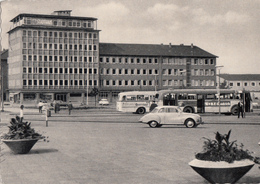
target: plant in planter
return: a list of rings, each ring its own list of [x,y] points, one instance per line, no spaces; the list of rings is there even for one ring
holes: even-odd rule
[[[14,153],[19,154],[24,154],[29,152],[34,145],[38,140],[42,139],[46,140],[46,137],[38,133],[32,128],[31,127],[31,123],[25,122],[18,116],[14,117],[16,118],[11,118],[9,129],[8,133],[3,134],[1,137],[2,140]]]
[[[255,163],[259,163],[259,158],[253,157],[249,151],[243,149],[243,144],[239,145],[234,141],[229,141],[231,130],[229,130],[228,134],[223,135],[217,132],[214,140],[209,139],[207,138],[203,138],[205,139],[203,147],[203,152],[197,153],[195,156],[196,159],[192,160],[189,164],[194,170],[207,180],[212,183],[234,183],[240,179],[244,175],[253,167]]]

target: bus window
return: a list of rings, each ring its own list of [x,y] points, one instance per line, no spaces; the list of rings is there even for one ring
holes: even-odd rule
[[[144,95],[137,95],[137,100],[144,100]]]
[[[126,101],[136,101],[136,96],[134,96],[128,95],[130,96],[126,96]]]
[[[215,99],[215,95],[213,94],[207,94],[206,97],[206,99]]]

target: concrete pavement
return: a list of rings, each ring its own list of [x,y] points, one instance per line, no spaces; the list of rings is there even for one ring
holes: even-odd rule
[[[136,122],[142,115],[124,114],[122,115],[110,109],[102,109],[74,110],[71,116],[68,115],[68,111],[64,110],[57,114],[52,114],[48,127],[45,126],[45,119],[44,115],[38,113],[38,109],[25,109],[24,115],[26,120],[32,122],[32,127],[49,137],[50,142],[39,141],[28,154],[22,155],[14,155],[5,145],[1,145],[2,161],[0,165],[1,169],[1,175],[0,183],[9,184],[30,184],[34,183],[51,184],[93,184],[112,184],[132,183],[148,184],[152,183],[156,184],[181,183],[208,183],[203,179],[189,167],[187,163],[193,159],[194,152],[198,150],[196,140],[183,140],[183,134],[191,135],[191,137],[200,137],[213,132],[218,123],[230,122],[226,125],[221,125],[220,129],[226,132],[236,117],[232,116],[221,116],[212,121],[210,117],[203,117],[208,124],[199,128],[191,130],[184,128],[169,128],[151,129],[141,124],[136,124]],[[259,130],[258,116],[251,116],[246,119],[252,125],[248,126],[243,125],[245,122],[241,119],[235,121],[236,125],[240,123],[244,130],[240,130],[240,126],[233,126],[232,129],[238,132],[250,132],[252,137],[244,137],[243,140],[246,143],[259,141],[259,136],[253,137]],[[260,183],[259,170],[257,165],[252,170],[239,181],[243,183]],[[1,117],[10,114],[12,116],[19,113],[19,108],[6,108],[6,112],[1,113]],[[0,122],[1,132],[4,132],[8,130],[5,122]],[[168,139],[174,132],[176,140]],[[162,140],[157,140],[156,133],[161,135]],[[256,153],[258,148],[251,147]],[[137,135],[144,135],[137,138]],[[166,145],[170,145],[168,149]]]

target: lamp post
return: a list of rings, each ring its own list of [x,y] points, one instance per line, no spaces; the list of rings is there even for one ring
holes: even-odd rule
[[[221,112],[220,97],[220,69],[225,66],[220,65],[222,66],[215,66],[216,69],[218,69],[218,83],[217,88],[218,96],[218,100],[219,112],[218,112],[220,116]]]
[[[181,88],[184,89],[185,87],[184,80],[185,82],[185,75],[186,71],[180,71],[180,75],[183,76],[182,80],[183,78]]]
[[[3,73],[3,69],[2,56],[1,58],[2,54],[2,48],[1,39],[2,41],[1,36],[1,32],[0,34],[0,60],[1,64],[0,62],[1,72],[1,105],[2,107],[1,112],[4,112],[4,90],[3,86],[4,87]],[[2,18],[0,13],[0,28],[1,26],[1,21],[2,23],[1,18]],[[0,9],[2,8],[1,5],[1,1],[0,4]]]

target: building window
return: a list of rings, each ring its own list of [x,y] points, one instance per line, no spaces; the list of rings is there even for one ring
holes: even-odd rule
[[[240,86],[240,82],[237,82],[237,86]]]
[[[233,86],[233,83],[231,81],[229,85],[232,86]]]
[[[251,85],[254,86],[255,86],[255,82],[252,82]]]
[[[245,81],[244,86],[247,86],[249,84],[246,82]]]

